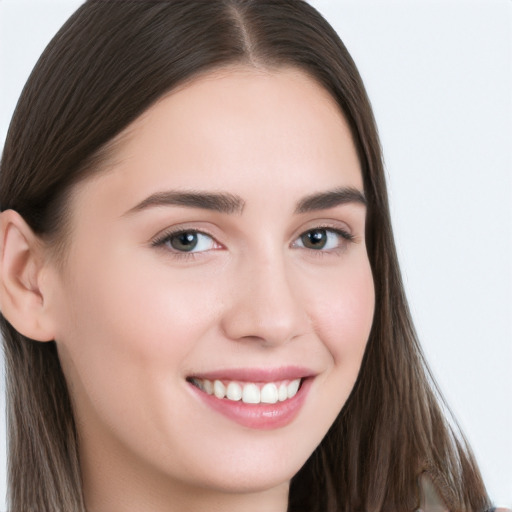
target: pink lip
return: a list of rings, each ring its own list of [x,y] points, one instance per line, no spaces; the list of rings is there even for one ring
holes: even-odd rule
[[[274,368],[241,368],[218,370],[209,372],[194,374],[190,376],[201,379],[206,379],[211,381],[218,380],[232,380],[236,381],[260,383],[265,382],[276,382],[284,380],[294,380],[300,378],[314,377],[317,373],[310,369],[302,367],[292,366],[285,366]]]
[[[294,397],[285,401],[272,404],[247,404],[241,401],[233,401],[226,398],[220,399],[201,390],[189,382],[191,390],[202,402],[215,411],[220,413],[229,419],[241,425],[252,429],[267,430],[275,429],[283,427],[291,423],[299,413],[305,401],[310,388],[314,379],[312,377],[303,379],[300,389]],[[261,378],[254,379],[254,374],[249,381],[253,382],[267,382],[270,380]],[[244,374],[244,378],[239,378],[235,379],[230,376],[230,380],[248,381],[248,376]],[[280,375],[280,378],[275,380],[287,380]],[[222,373],[224,377],[227,375]]]

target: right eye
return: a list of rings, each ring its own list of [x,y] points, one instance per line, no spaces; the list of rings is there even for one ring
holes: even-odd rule
[[[201,232],[193,230],[183,230],[178,232],[167,233],[153,243],[154,246],[167,246],[173,251],[181,253],[197,253],[219,248],[218,244],[211,236]]]

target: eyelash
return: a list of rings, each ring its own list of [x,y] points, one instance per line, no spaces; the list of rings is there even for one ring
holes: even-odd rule
[[[304,248],[316,256],[324,256],[331,253],[338,254],[346,248],[344,244],[354,242],[355,238],[352,234],[345,230],[327,225],[319,225],[305,231],[296,238],[292,245],[298,248]],[[309,248],[295,245],[302,237],[315,231],[324,231],[329,233],[333,233],[342,239],[340,245],[335,248],[326,250]],[[210,238],[213,243],[220,245],[213,236],[205,232],[195,229],[180,229],[166,232],[150,243],[154,247],[162,247],[169,243],[175,237],[188,234],[205,236]],[[181,251],[168,247],[173,257],[179,259],[193,259],[205,252],[209,250],[197,251]]]

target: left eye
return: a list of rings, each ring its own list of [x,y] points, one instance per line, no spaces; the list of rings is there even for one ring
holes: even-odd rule
[[[217,244],[213,238],[207,234],[195,231],[183,231],[167,235],[164,239],[157,243],[157,245],[167,245],[176,252],[190,253],[208,251],[216,248]]]
[[[353,238],[350,234],[337,230],[325,228],[317,228],[306,232],[299,236],[294,245],[298,247],[315,250],[332,250],[338,248],[342,245],[343,240],[350,240]]]

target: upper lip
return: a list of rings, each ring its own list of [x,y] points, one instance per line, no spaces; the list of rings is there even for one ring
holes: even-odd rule
[[[308,368],[295,366],[283,366],[274,368],[243,368],[221,369],[212,371],[190,374],[189,378],[205,379],[210,381],[219,380],[247,381],[248,382],[273,382],[285,380],[293,380],[301,378],[313,377],[318,373]]]

